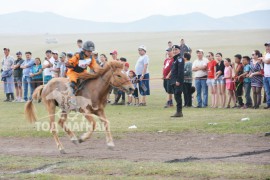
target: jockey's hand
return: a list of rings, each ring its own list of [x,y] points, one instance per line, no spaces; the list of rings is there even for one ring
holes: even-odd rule
[[[105,70],[104,68],[98,67],[100,68],[96,68],[95,67],[94,72],[98,74],[103,74]]]
[[[65,66],[69,68],[73,68],[74,66],[68,62],[67,63],[66,61]]]

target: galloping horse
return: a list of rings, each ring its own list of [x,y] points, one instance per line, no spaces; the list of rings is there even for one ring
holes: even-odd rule
[[[77,91],[77,96],[82,96],[86,102],[88,99],[87,113],[85,108],[79,108],[79,110],[92,125],[92,127],[78,139],[74,133],[70,130],[66,124],[67,115],[70,111],[64,108],[56,101],[57,97],[52,98],[51,93],[56,89],[60,92],[69,92],[68,79],[66,78],[56,78],[51,80],[48,84],[44,86],[40,86],[34,91],[33,96],[33,100],[38,100],[43,102],[49,114],[50,122],[50,130],[55,140],[58,149],[63,155],[65,152],[64,148],[58,137],[56,128],[55,123],[55,111],[57,106],[62,109],[61,117],[58,122],[58,123],[70,137],[72,142],[76,144],[81,143],[88,139],[92,134],[96,127],[96,122],[93,117],[93,114],[99,117],[100,120],[104,123],[106,136],[107,146],[110,148],[114,147],[114,143],[111,135],[109,122],[105,115],[104,109],[106,105],[107,99],[107,95],[110,89],[110,85],[116,87],[124,91],[128,94],[130,94],[134,91],[134,87],[130,82],[126,74],[122,72],[123,66],[122,62],[114,61],[107,62],[104,67],[100,69],[100,74],[85,74],[79,78],[86,80],[83,87]],[[28,101],[25,106],[25,112],[26,118],[29,122],[33,123],[37,120],[32,101]],[[69,103],[65,103],[69,105]]]

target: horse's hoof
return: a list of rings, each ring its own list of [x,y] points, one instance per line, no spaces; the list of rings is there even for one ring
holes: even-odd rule
[[[108,148],[112,150],[113,150],[115,146],[113,142],[108,142],[110,143],[107,143]]]
[[[79,140],[71,140],[73,144],[74,143],[76,145],[78,145],[80,143]]]
[[[81,139],[79,139],[78,142],[80,143],[85,142]]]
[[[60,152],[62,154],[67,154],[64,149],[61,149]]]

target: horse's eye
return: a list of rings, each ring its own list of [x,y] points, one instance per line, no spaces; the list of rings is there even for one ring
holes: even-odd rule
[[[118,78],[121,78],[121,75],[117,75]]]

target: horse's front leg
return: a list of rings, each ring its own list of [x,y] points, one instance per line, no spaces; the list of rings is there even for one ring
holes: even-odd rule
[[[96,127],[96,121],[94,119],[92,114],[90,113],[83,113],[85,117],[88,121],[91,125],[92,123],[92,128],[89,129],[88,132],[85,133],[81,135],[80,139],[79,140],[80,144],[81,143],[85,141],[90,138],[93,132],[95,131]],[[88,112],[86,109],[84,112]]]
[[[106,139],[107,145],[109,148],[113,148],[115,146],[113,140],[110,129],[110,123],[108,119],[107,119],[105,115],[104,110],[100,110],[98,111],[99,119],[104,123],[105,129]]]
[[[58,136],[55,121],[55,111],[56,107],[53,101],[50,101],[46,103],[46,106],[49,113],[50,125],[50,130],[53,135],[54,139],[56,143],[57,147],[61,154],[65,154],[66,153],[62,144],[60,141],[59,137]]]
[[[63,129],[70,137],[72,139],[70,139],[74,144],[78,144],[79,142],[79,141],[77,137],[74,133],[74,132],[70,130],[66,124],[67,117],[67,113],[66,112],[62,112],[61,115],[60,119],[59,119],[58,123]]]

